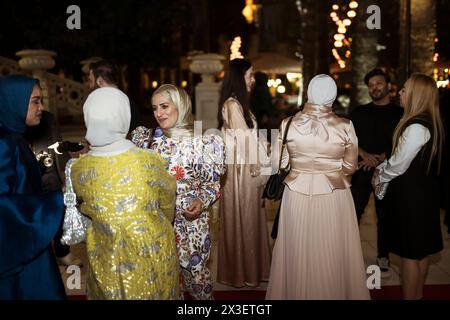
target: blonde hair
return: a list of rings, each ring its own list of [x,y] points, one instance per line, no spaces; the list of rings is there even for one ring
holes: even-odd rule
[[[163,84],[157,89],[152,93],[151,101],[155,95],[160,94],[171,101],[174,104],[178,111],[178,118],[174,128],[185,128],[193,125],[192,109],[192,105],[190,97],[187,92],[183,89],[173,85],[169,84]]]
[[[414,118],[423,118],[431,120],[432,127],[431,138],[432,140],[431,153],[428,160],[428,173],[435,157],[437,156],[438,164],[438,172],[440,168],[442,148],[444,136],[442,123],[439,108],[439,94],[437,86],[433,79],[426,75],[417,73],[412,75],[407,81],[404,86],[405,92],[404,109],[404,113],[394,132],[393,141],[393,153],[397,146],[401,135],[408,125],[410,120]]]

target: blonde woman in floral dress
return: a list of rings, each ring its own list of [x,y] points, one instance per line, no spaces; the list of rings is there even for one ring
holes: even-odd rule
[[[213,286],[210,272],[207,265],[212,245],[211,238],[209,231],[210,207],[219,198],[220,182],[220,177],[224,172],[224,145],[222,140],[219,136],[211,135],[194,136],[191,109],[191,102],[188,94],[181,88],[171,85],[162,85],[152,94],[152,106],[155,117],[159,125],[154,132],[144,127],[138,127],[132,134],[132,139],[135,144],[144,148],[149,148],[156,151],[169,162],[168,172],[177,179],[177,194],[174,227],[184,289],[195,299],[208,300],[213,298]]]

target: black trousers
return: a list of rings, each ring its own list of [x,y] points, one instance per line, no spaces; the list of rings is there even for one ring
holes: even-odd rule
[[[371,184],[371,180],[374,170],[368,171],[364,171],[363,169],[356,171],[352,178],[351,182],[352,184],[351,189],[358,221],[359,222],[364,211],[373,192],[373,188]],[[388,257],[389,250],[388,241],[388,229],[386,224],[386,220],[384,207],[388,205],[385,201],[382,201],[375,198],[375,207],[377,218],[377,236],[378,258],[384,257]]]

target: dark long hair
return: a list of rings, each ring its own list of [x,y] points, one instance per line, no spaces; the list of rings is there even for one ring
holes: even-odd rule
[[[250,95],[247,89],[244,76],[247,71],[252,67],[251,63],[247,60],[243,59],[235,59],[230,62],[225,74],[221,90],[221,94],[219,102],[218,117],[219,128],[223,127],[223,121],[222,110],[224,103],[228,98],[233,97],[242,105],[244,118],[246,123],[249,128],[254,128],[250,113]]]

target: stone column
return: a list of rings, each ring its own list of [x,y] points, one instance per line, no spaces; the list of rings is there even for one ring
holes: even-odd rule
[[[30,71],[35,79],[39,79],[44,101],[43,103],[45,109],[53,113],[57,119],[57,105],[50,105],[50,93],[49,86],[48,82],[46,78],[46,71],[52,69],[55,65],[55,60],[52,58],[57,55],[56,52],[47,50],[34,50],[29,49],[25,50],[21,50],[15,54],[21,58],[18,63],[20,67],[24,70]]]
[[[201,54],[187,58],[193,62],[190,65],[190,70],[195,73],[201,74],[202,80],[195,88],[195,110],[196,120],[201,120],[203,131],[212,128],[217,128],[218,123],[217,120],[217,114],[219,106],[220,90],[220,83],[215,82],[215,77],[219,72],[223,70],[223,65],[221,61],[226,59],[224,56],[216,54]]]

